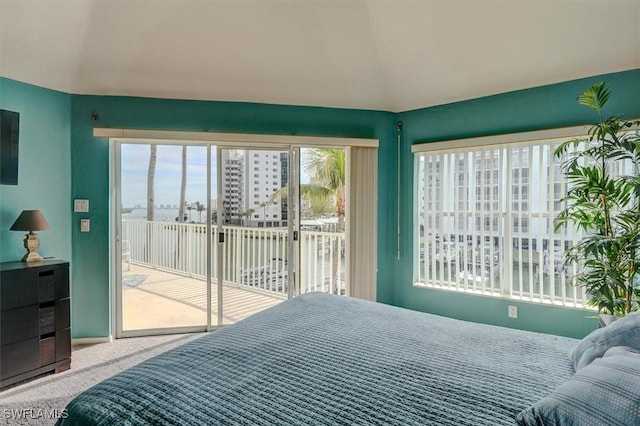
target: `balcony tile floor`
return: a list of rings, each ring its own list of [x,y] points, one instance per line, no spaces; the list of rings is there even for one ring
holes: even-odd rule
[[[125,331],[157,328],[199,326],[206,325],[206,283],[202,280],[133,264],[123,264],[123,327]],[[233,286],[223,286],[223,324],[231,324],[285,300],[280,296],[272,296]],[[212,325],[217,325],[217,288],[214,281],[212,292]]]

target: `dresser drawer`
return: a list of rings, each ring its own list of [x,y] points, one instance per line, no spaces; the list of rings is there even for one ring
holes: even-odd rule
[[[55,270],[54,274],[55,280],[55,299],[62,299],[70,297],[69,282],[69,270],[66,268],[59,268]]]
[[[45,307],[39,307],[39,334],[43,335],[55,332],[56,328],[56,320],[55,322],[56,308],[53,306],[49,306]]]
[[[40,364],[43,366],[54,363],[56,360],[56,337],[50,337],[45,339],[40,340]]]
[[[39,311],[39,305],[32,305],[16,309],[7,310],[1,313],[1,325],[0,344],[5,345],[30,338],[40,336]],[[7,361],[3,359],[3,364]]]
[[[70,326],[70,299],[65,299],[55,301],[55,329],[59,330],[71,327]]]
[[[60,361],[71,357],[71,332],[70,328],[56,332],[56,343],[55,347],[56,351],[56,361]]]
[[[64,268],[52,268],[38,271],[39,302],[47,302],[56,299],[66,298],[69,297],[68,274],[68,269]]]
[[[6,271],[2,273],[2,282],[0,288],[0,305],[2,311],[20,307],[39,303],[38,298],[38,278],[37,271],[33,270],[14,270],[12,271]]]
[[[46,259],[39,262],[0,262],[0,389],[18,382],[50,372],[58,372],[69,368],[71,355],[70,298],[68,262],[57,259]]]
[[[40,339],[38,337],[7,345],[2,345],[0,349],[1,353],[0,358],[2,362],[0,366],[0,375],[3,379],[17,375],[40,367]]]
[[[54,270],[48,270],[50,271],[39,272],[38,277],[39,296],[38,298],[40,303],[52,301],[55,299],[55,287],[56,281],[55,277]]]

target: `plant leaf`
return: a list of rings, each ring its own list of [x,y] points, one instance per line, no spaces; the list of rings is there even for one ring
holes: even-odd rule
[[[602,109],[608,100],[611,94],[609,89],[607,89],[604,82],[600,82],[595,84],[589,88],[578,97],[578,102],[582,105],[586,106],[597,112],[601,112]]]

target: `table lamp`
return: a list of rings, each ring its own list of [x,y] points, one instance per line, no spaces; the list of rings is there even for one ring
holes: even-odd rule
[[[10,230],[17,231],[29,231],[24,240],[24,247],[26,248],[27,252],[22,259],[23,262],[31,262],[44,260],[36,251],[40,245],[39,237],[33,231],[49,230],[49,226],[46,220],[40,210],[23,210],[11,227]]]

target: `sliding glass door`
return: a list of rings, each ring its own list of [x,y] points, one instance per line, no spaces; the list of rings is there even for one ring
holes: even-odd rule
[[[119,169],[119,203],[114,210],[117,216],[116,239],[120,261],[118,275],[120,308],[118,314],[119,330],[125,333],[140,330],[179,329],[207,326],[207,280],[208,274],[206,262],[207,248],[207,212],[209,205],[207,193],[207,171],[209,167],[206,146],[123,143],[118,145]]]
[[[346,263],[346,204],[347,192],[346,178],[347,170],[345,148],[323,147],[306,147],[300,149],[300,183],[299,188],[301,209],[300,274],[300,292],[304,293],[317,291],[343,295],[347,294],[345,267]]]
[[[344,148],[302,148],[286,145],[234,146],[210,143],[154,143],[133,141],[112,141],[115,189],[112,206],[113,218],[115,328],[117,337],[206,330],[233,323],[299,294],[315,291],[348,295],[347,252],[347,162]]]
[[[295,172],[296,168],[292,163],[295,158],[294,149],[217,148],[218,166],[215,172],[219,183],[214,214],[217,231],[213,236],[215,248],[212,252],[212,261],[215,265],[215,284],[211,293],[211,324],[218,325],[233,323],[257,312],[277,304],[298,292],[295,287],[298,236],[296,192],[298,185]]]
[[[297,282],[299,257],[298,148],[253,149],[223,148],[211,144],[181,145],[115,142],[114,149],[116,191],[114,205],[114,264],[117,337],[204,330],[233,323],[300,293]]]

